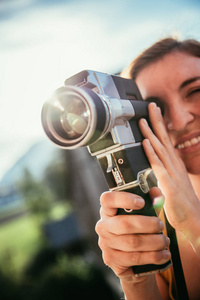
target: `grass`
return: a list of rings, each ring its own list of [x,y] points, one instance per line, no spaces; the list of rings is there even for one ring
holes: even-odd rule
[[[41,228],[41,218],[28,214],[3,224],[0,227],[0,299],[17,300],[25,300],[30,299],[34,300],[45,299],[51,300],[72,299],[79,299],[83,298],[92,299],[105,299],[114,300],[113,294],[110,288],[105,281],[104,277],[99,270],[96,265],[91,262],[86,261],[78,252],[75,254],[65,252],[63,249],[57,250],[48,247],[43,236]],[[59,203],[54,203],[52,209],[50,218],[56,220],[65,216],[70,211],[70,207],[65,204]]]
[[[30,215],[27,215],[9,222],[5,224],[0,227],[0,265],[3,272],[9,275],[14,275],[18,276],[22,271],[24,267],[29,260],[37,251],[41,246],[43,242],[42,234],[38,224],[36,223],[34,218]]]
[[[45,241],[43,234],[41,230],[41,223],[36,216],[30,215],[32,214],[28,214],[3,224],[0,227],[0,267],[3,272],[7,275],[14,277],[19,278],[23,272],[25,266],[38,251],[44,245]],[[58,219],[64,217],[67,211],[65,204],[59,203],[53,206],[51,216],[52,219]]]
[[[56,202],[53,206],[51,212],[51,218],[52,220],[56,220],[61,219],[66,216],[66,214],[70,212],[71,211],[71,207],[70,204],[66,203],[63,204],[63,202]]]

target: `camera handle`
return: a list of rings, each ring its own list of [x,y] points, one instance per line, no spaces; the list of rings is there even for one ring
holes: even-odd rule
[[[138,195],[142,197],[145,201],[145,205],[142,209],[138,210],[133,210],[129,211],[123,208],[119,208],[117,214],[120,215],[138,215],[153,216],[157,216],[153,206],[152,203],[149,193],[143,193],[140,187],[138,186],[125,190],[127,192],[133,193]],[[163,264],[158,265],[154,264],[140,265],[133,266],[133,271],[136,277],[139,277],[149,275],[155,273],[159,273],[165,270],[170,266],[171,266],[172,263],[169,259],[169,261]]]

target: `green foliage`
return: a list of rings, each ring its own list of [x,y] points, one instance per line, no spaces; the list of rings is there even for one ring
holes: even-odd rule
[[[23,178],[18,184],[19,189],[25,200],[28,210],[35,215],[36,215],[43,218],[44,219],[49,218],[51,210],[51,208],[53,200],[52,194],[48,187],[44,185],[42,181],[39,181],[35,179],[29,171],[29,170],[25,169]]]
[[[53,161],[51,161],[45,170],[43,176],[43,178],[39,180],[35,179],[28,169],[24,169],[24,174],[18,183],[18,188],[21,194],[25,200],[28,210],[36,216],[42,220],[49,219],[51,218],[52,206],[55,201],[64,201],[69,204],[70,191],[68,177],[68,171],[67,167],[66,158],[64,151],[60,151]]]
[[[44,237],[41,230],[41,225],[48,220],[62,219],[70,210],[70,204],[66,201],[59,202],[58,200],[67,198],[66,191],[64,191],[65,181],[64,175],[67,169],[62,156],[61,153],[55,159],[55,161],[50,162],[44,174],[43,179],[35,179],[28,169],[24,169],[24,174],[17,184],[19,191],[25,201],[27,212],[29,213],[24,216],[1,225],[0,230],[0,239],[1,243],[0,250],[0,266],[1,270],[5,276],[10,276],[15,278],[19,278],[23,269],[26,264],[34,254],[44,243]]]
[[[24,170],[24,176],[17,185],[28,209],[28,213],[25,215],[1,225],[0,230],[0,239],[1,243],[0,248],[0,299],[11,300],[41,300],[46,299],[51,300],[78,299],[112,300],[116,299],[105,280],[101,272],[97,269],[95,265],[85,261],[81,255],[84,245],[76,244],[74,249],[68,250],[68,253],[63,250],[58,250],[47,247],[46,241],[42,233],[41,224],[48,219],[58,219],[64,217],[71,210],[70,199],[70,189],[67,170],[66,157],[64,153],[60,157],[54,161],[50,163],[45,172],[42,180],[36,180],[28,170]]]
[[[70,186],[68,170],[68,161],[66,155],[66,151],[60,149],[59,154],[53,161],[52,160],[45,170],[44,175],[44,181],[45,185],[49,188],[56,198],[57,199],[61,200],[65,199],[65,200],[70,198]]]
[[[107,299],[112,300],[116,299],[107,283],[106,283],[102,273],[100,271],[95,265],[85,261],[82,256],[78,255],[71,256],[60,250],[54,250],[46,248],[42,250],[41,255],[39,255],[30,269],[26,273],[26,280],[24,286],[24,291],[25,299],[34,300],[46,299],[51,300],[73,299],[77,300],[86,298],[90,300],[96,299],[94,300]],[[33,271],[33,267],[34,266],[34,273]]]
[[[23,269],[30,259],[40,248],[45,242],[39,226],[40,225],[34,222],[34,218],[29,215],[27,215],[0,226],[0,239],[1,243],[0,252],[0,269],[4,275],[12,278],[17,279],[21,277],[21,272],[23,272]]]
[[[0,299],[13,300],[41,300],[45,299],[52,300],[77,299],[86,298],[90,300],[107,299],[111,300],[115,299],[110,288],[104,279],[103,275],[94,264],[87,262],[81,254],[74,254],[74,251],[69,254],[63,250],[57,250],[49,247],[44,243],[43,238],[35,222],[33,222],[33,218],[29,215],[14,221],[12,225],[8,224],[1,227],[0,236],[1,241],[3,241],[0,254]],[[7,236],[7,245],[5,246],[6,240]]]
[[[13,280],[13,277],[7,276],[0,271],[0,286],[1,287],[0,292],[0,299],[5,300],[22,300],[22,298],[20,296],[20,292],[18,284]]]

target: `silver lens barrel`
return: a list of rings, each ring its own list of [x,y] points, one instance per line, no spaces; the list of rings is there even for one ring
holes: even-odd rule
[[[51,141],[52,141],[59,146],[66,149],[74,149],[82,146],[86,146],[91,144],[98,140],[104,131],[105,127],[107,127],[107,109],[102,99],[94,92],[91,89],[73,86],[65,86],[56,90],[52,97],[44,105],[42,111],[42,124],[45,132]]]

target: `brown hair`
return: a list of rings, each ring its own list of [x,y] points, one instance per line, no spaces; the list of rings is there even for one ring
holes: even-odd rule
[[[191,55],[196,57],[200,57],[200,42],[197,41],[193,39],[188,39],[183,41],[179,41],[175,38],[166,38],[161,40],[160,40],[152,45],[152,46],[143,51],[139,56],[135,58],[129,66],[128,68],[123,71],[122,70],[121,76],[124,77],[135,79],[140,71],[152,63],[155,62],[160,59],[167,54],[176,51],[187,53]]]

